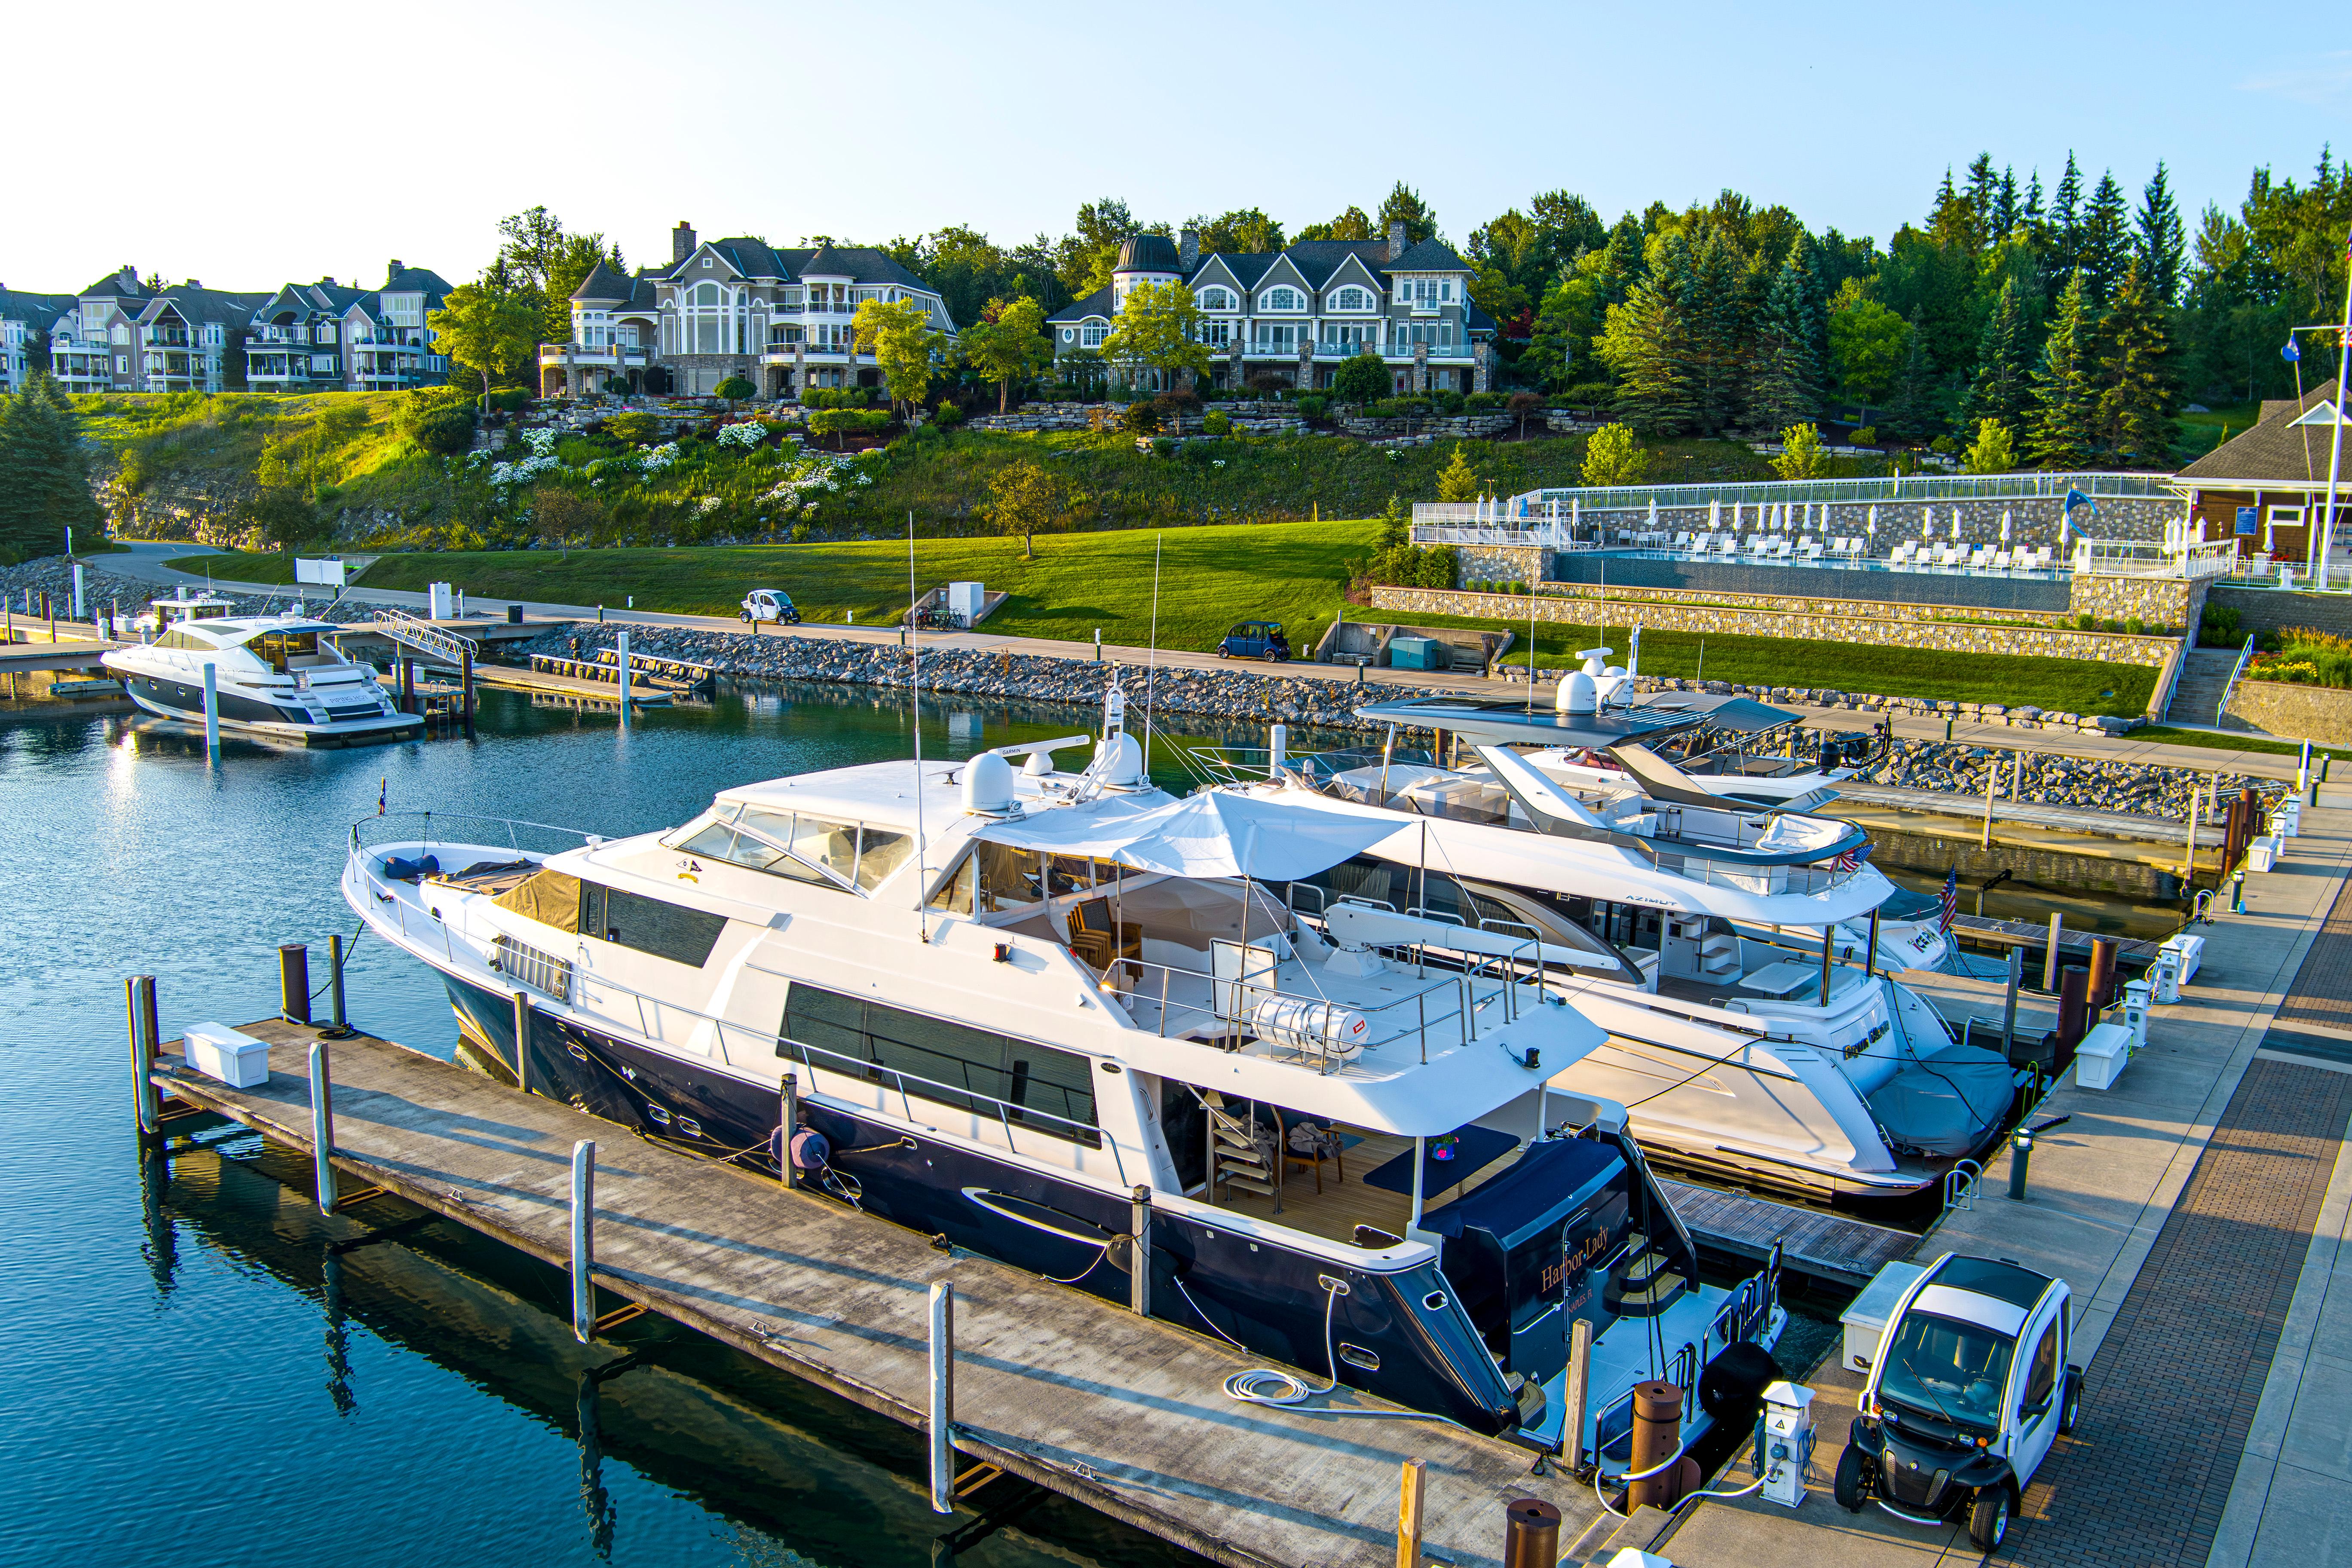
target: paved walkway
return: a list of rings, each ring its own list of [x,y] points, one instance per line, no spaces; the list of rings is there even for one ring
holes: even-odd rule
[[[2074,1360],[2089,1369],[2083,1430],[2047,1464],[2011,1536],[2011,1554],[2035,1563],[2198,1563],[2219,1542],[2282,1528],[2232,1491],[2242,1447],[2259,1466],[2266,1441],[2284,1497],[2315,1475],[2345,1474],[2346,1400],[2315,1406],[2305,1421],[2336,1436],[2335,1468],[2312,1457],[2326,1436],[2305,1437],[2285,1464],[2276,1423],[2252,1414],[2277,1350],[2323,1343],[2290,1311],[2325,1213],[2343,1223],[2325,1195],[2352,1105],[2352,1077],[2303,1061],[2281,1061],[2271,1024],[2292,993],[2352,961],[2352,932],[2331,932],[2352,856],[2352,804],[2332,789],[2278,871],[2250,878],[2249,912],[2208,927],[2205,962],[2182,1005],[2151,1009],[2150,1044],[2108,1092],[2060,1086],[2042,1112],[2073,1120],[2037,1141],[2027,1201],[2007,1199],[2008,1154],[1992,1162],[1973,1208],[1948,1215],[1914,1254],[1924,1260],[1951,1250],[2005,1258],[2069,1279],[2078,1304]],[[1936,1531],[1836,1510],[1825,1492],[1861,1385],[1831,1358],[1814,1373],[1818,1492],[1795,1514],[1750,1499],[1697,1504],[1657,1548],[1682,1568],[1912,1568],[1979,1560],[1957,1526]],[[1956,976],[1911,976],[1948,1012],[1997,1013],[1999,985]],[[2295,1353],[2352,1394],[2352,1377],[2315,1349]],[[2326,1344],[2352,1351],[2352,1326]]]
[[[2024,731],[1999,725],[1960,723],[1952,731],[1957,743],[2071,756],[2138,762],[2200,771],[2230,771],[2276,778],[2294,777],[2294,757],[2170,744],[2075,732]],[[175,571],[164,563],[173,557],[206,552],[204,548],[173,542],[127,542],[131,551],[101,559],[102,569],[168,587],[183,582],[202,585],[204,576]],[[994,635],[985,631],[925,634],[925,647],[983,649],[1058,658],[1092,658],[1092,644]],[[1377,677],[1384,684],[1524,695],[1524,684],[1450,674],[1386,669]],[[601,612],[607,622],[740,633],[740,620],[604,606]],[[1213,653],[1105,644],[1104,656],[1133,667],[1152,659],[1168,668],[1230,668]],[[1789,704],[1811,727],[1844,731],[1869,728],[1880,716],[1852,710]],[[792,630],[796,635],[896,645],[896,628],[810,624]],[[411,608],[427,605],[424,593],[360,586],[346,592],[351,600]],[[515,600],[529,617],[594,619],[600,606]],[[1285,676],[1352,682],[1360,679],[1354,668],[1294,662],[1280,668]],[[1942,720],[1900,715],[1894,720],[1894,733],[1907,740],[1943,739]],[[247,584],[217,579],[214,585],[243,592],[284,593],[285,585]],[[509,601],[469,596],[468,609],[502,613]]]

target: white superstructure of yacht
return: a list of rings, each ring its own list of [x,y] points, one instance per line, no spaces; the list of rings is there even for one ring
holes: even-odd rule
[[[152,618],[142,616],[142,630],[152,639],[109,650],[101,662],[121,679],[127,695],[143,710],[164,717],[203,722],[206,670],[212,672],[219,723],[225,729],[316,746],[342,746],[404,739],[421,731],[421,720],[397,711],[370,667],[345,656],[331,639],[345,628],[300,615],[235,616],[225,600],[183,598],[156,600]]]
[[[445,981],[471,1050],[494,1070],[653,1135],[782,1173],[841,1201],[1117,1300],[1129,1300],[1131,1205],[1148,1200],[1150,1310],[1305,1370],[1542,1448],[1561,1439],[1569,1325],[1580,1317],[1598,1329],[1586,1439],[1623,1462],[1635,1382],[1674,1376],[1704,1424],[1780,1332],[1774,1269],[1728,1291],[1699,1282],[1696,1253],[1614,1106],[1554,1088],[1553,1075],[1601,1043],[1601,1033],[1545,984],[1529,950],[1440,970],[1416,961],[1448,928],[1411,919],[1359,942],[1295,914],[1267,890],[1343,862],[1388,833],[1387,826],[1209,791],[1177,802],[1149,785],[1134,739],[1110,730],[1084,773],[1055,772],[1051,749],[1087,745],[1087,736],[957,760],[860,765],[730,788],[677,829],[609,840],[506,823],[369,817],[355,826],[341,888],[368,925]]]
[[[1292,756],[1253,783],[1230,767],[1228,788],[1394,826],[1367,852],[1286,890],[1289,904],[1326,925],[1355,929],[1395,914],[1448,922],[1455,949],[1473,955],[1538,941],[1554,991],[1609,1032],[1609,1042],[1554,1077],[1557,1088],[1625,1103],[1638,1138],[1674,1164],[1818,1197],[1899,1195],[1928,1186],[1998,1138],[2013,1101],[2013,1072],[1999,1055],[1957,1041],[1927,1002],[1870,962],[1869,917],[1893,886],[1856,857],[1862,830],[1832,819],[1575,786],[1502,745],[1476,745],[1462,766],[1400,762],[1392,750]]]

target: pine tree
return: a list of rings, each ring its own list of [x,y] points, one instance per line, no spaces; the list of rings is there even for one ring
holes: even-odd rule
[[[1920,439],[1933,434],[1941,424],[1935,394],[1933,364],[1929,359],[1918,312],[1915,310],[1909,321],[1908,343],[1904,368],[1892,403],[1882,423],[1890,434],[1907,439]]]
[[[1967,418],[1973,426],[1990,418],[2015,430],[2032,402],[2032,321],[2014,280],[2004,281],[1993,312],[1989,316],[1979,343],[1977,366],[1967,405]]]
[[[1993,172],[1989,153],[1980,153],[1968,169],[1967,200],[1972,222],[1972,253],[1981,251],[2000,231],[1994,226],[1999,202],[1999,182]]]
[[[16,396],[5,401],[5,421],[0,421],[0,558],[20,560],[62,552],[68,528],[86,542],[95,542],[103,528],[103,514],[89,488],[87,455],[81,442],[79,420],[47,374],[37,373]]]
[[[2052,195],[2048,217],[2049,241],[2046,251],[2049,272],[2053,279],[2062,279],[2071,274],[2079,264],[2081,176],[2074,155],[2070,149],[2063,175]]]
[[[2004,165],[1996,195],[1992,229],[1996,239],[2004,238],[2015,231],[2021,220],[2020,190],[2011,167]]]
[[[1758,338],[1755,378],[1749,393],[1748,416],[1751,424],[1776,431],[1819,418],[1822,360],[1816,343],[1824,331],[1810,268],[1810,243],[1802,235],[1793,241],[1765,300]]]
[[[2043,468],[2079,468],[2090,461],[2096,446],[2097,406],[2095,321],[2082,271],[2071,273],[2059,296],[2041,362],[2033,379],[2033,408],[2028,421],[2028,459]]]
[[[1619,381],[1618,410],[1632,426],[1648,436],[1673,436],[1690,429],[1694,417],[1694,400],[1688,368],[1681,291],[1687,271],[1687,246],[1678,233],[1664,241],[1659,267],[1633,286],[1623,302],[1608,308],[1605,325],[1595,343],[1595,352],[1617,374]]]
[[[2168,467],[2179,427],[2173,418],[2170,350],[2166,310],[2136,258],[2127,267],[2101,330],[2102,350],[2096,426],[2100,458],[2142,468]]]
[[[2136,251],[2146,276],[2148,288],[2158,305],[2168,307],[2178,303],[2185,268],[2186,248],[2185,227],[2168,184],[2168,172],[2161,160],[2144,191],[2143,201],[2136,218]]]
[[[1717,226],[1709,226],[1702,239],[1688,250],[1687,281],[1683,291],[1685,360],[1696,420],[1702,434],[1719,435],[1737,419],[1750,356],[1744,284],[1744,259]]]
[[[2096,308],[2104,311],[2130,259],[2132,249],[2126,200],[2110,171],[2104,174],[2084,207],[2077,264],[2084,274],[2087,295]]]

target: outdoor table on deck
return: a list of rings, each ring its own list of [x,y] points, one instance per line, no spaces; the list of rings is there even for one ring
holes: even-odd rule
[[[1422,1147],[1423,1199],[1449,1187],[1457,1187],[1470,1176],[1508,1154],[1519,1141],[1505,1132],[1466,1124],[1449,1135],[1456,1140],[1451,1159],[1436,1158],[1437,1139],[1429,1139]],[[1412,1150],[1407,1150],[1384,1163],[1362,1178],[1368,1185],[1409,1195],[1412,1190]]]

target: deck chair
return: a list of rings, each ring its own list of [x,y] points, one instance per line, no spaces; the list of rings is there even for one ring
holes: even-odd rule
[[[1108,898],[1095,898],[1073,906],[1068,912],[1068,945],[1071,952],[1099,972],[1108,972],[1120,960],[1140,960],[1140,929],[1132,922],[1118,922],[1113,918]]]
[[[1820,558],[1824,552],[1819,541],[1808,538],[1803,542],[1802,550],[1803,558],[1810,561]]]
[[[2012,561],[2011,552],[2005,546],[1994,553],[1990,565],[1995,570],[2005,571],[2010,570]]]
[[[1286,1173],[1292,1165],[1312,1166],[1318,1195],[1323,1192],[1320,1165],[1327,1161],[1336,1163],[1338,1183],[1345,1183],[1344,1145],[1337,1133],[1328,1127],[1304,1117],[1286,1123],[1278,1107],[1274,1112],[1278,1140],[1284,1155]]]
[[[1969,558],[1969,564],[1971,569],[1980,570],[1989,565],[1991,558],[1991,552],[1989,547],[1980,545],[1974,549]]]

